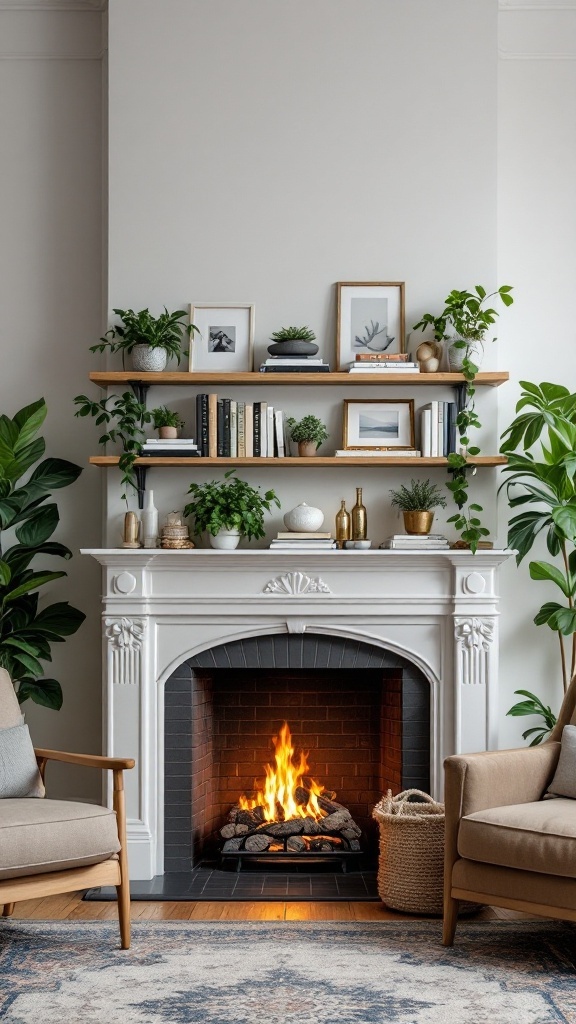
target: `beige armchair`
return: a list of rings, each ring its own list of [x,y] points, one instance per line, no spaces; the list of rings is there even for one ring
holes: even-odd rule
[[[446,836],[445,843],[444,945],[453,945],[460,900],[484,903],[543,916],[576,921],[576,800],[561,797],[549,800],[541,800],[554,775],[560,753],[562,729],[567,724],[576,724],[576,675],[565,697],[556,726],[547,741],[540,746],[449,757],[445,763]]]
[[[123,771],[134,767],[134,760],[103,757],[36,749],[36,758],[43,780],[48,760],[113,771],[113,810],[85,803],[45,798],[0,798],[0,900],[4,918],[12,915],[15,902],[104,885],[113,885],[117,888],[121,947],[128,950],[130,943],[130,899],[127,855]],[[0,729],[20,725],[21,713],[11,680],[6,671],[0,668]]]

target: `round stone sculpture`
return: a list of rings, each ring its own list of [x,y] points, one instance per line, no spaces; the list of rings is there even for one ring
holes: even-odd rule
[[[301,503],[284,515],[284,523],[288,531],[306,533],[313,533],[320,530],[324,521],[324,514],[321,509]]]

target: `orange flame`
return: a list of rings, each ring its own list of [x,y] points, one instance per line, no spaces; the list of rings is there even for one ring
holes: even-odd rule
[[[308,753],[301,750],[298,763],[294,761],[294,748],[288,724],[285,721],[278,736],[273,737],[275,752],[275,769],[269,764],[264,765],[266,776],[263,789],[255,782],[256,795],[255,799],[250,799],[242,795],[239,800],[240,809],[251,810],[258,806],[263,808],[264,819],[269,822],[283,821],[298,817],[314,817],[317,821],[326,815],[318,803],[317,797],[323,793],[324,787],[309,777],[304,785],[304,779],[309,770],[307,759]],[[298,803],[296,799],[296,791],[300,787],[305,788],[310,795],[307,804]]]

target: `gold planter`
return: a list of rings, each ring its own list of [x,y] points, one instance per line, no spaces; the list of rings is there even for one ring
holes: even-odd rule
[[[434,513],[430,511],[403,511],[404,525],[407,534],[412,535],[426,535],[430,532],[434,518]]]

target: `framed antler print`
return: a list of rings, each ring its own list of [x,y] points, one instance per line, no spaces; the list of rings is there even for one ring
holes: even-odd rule
[[[338,282],[337,287],[337,334],[336,369],[342,371],[349,370],[358,355],[375,354],[385,356],[404,352],[405,331],[404,282]]]

